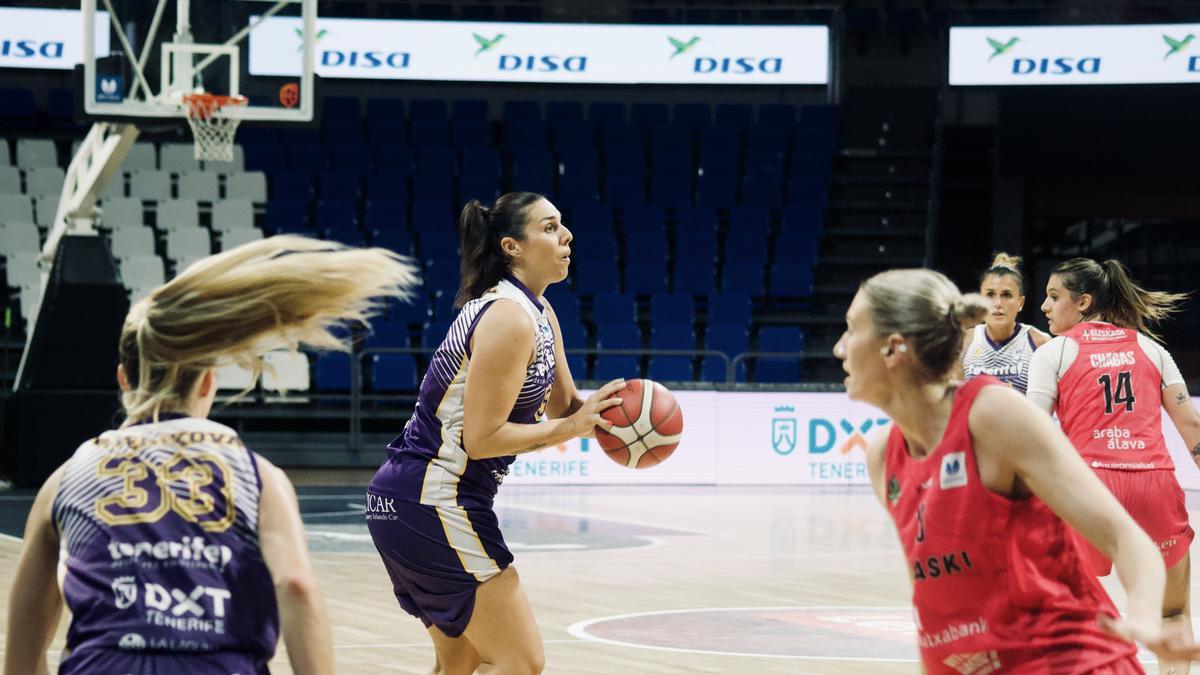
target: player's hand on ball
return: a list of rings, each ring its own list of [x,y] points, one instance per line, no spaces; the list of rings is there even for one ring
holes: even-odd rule
[[[575,431],[575,436],[580,437],[593,434],[596,426],[606,430],[611,429],[613,424],[601,416],[602,411],[622,403],[622,399],[612,396],[625,387],[626,381],[621,378],[610,381],[592,394],[584,403],[582,407],[571,416]]]

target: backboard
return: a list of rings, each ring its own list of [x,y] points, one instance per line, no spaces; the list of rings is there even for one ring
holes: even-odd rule
[[[184,95],[200,92],[249,98],[248,105],[230,108],[225,115],[244,121],[291,123],[312,121],[314,109],[313,72],[315,45],[316,0],[155,0],[82,0],[84,47],[80,97],[85,115],[96,120],[181,119],[185,117]],[[298,17],[295,51],[286,58],[295,60],[295,77],[251,76],[248,71],[248,37],[263,18],[275,15]],[[110,47],[107,53],[98,52],[95,37],[98,30],[108,30]]]

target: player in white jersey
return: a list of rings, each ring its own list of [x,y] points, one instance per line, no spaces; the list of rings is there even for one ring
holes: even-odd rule
[[[207,419],[217,392],[216,369],[223,362],[235,362],[261,373],[264,344],[345,349],[329,329],[340,323],[365,321],[384,297],[404,295],[415,280],[412,266],[384,249],[361,250],[291,235],[250,243],[196,263],[131,307],[121,331],[118,373],[126,419],[122,426],[87,442],[42,485],[31,510],[7,606],[5,674],[47,673],[46,652],[66,602],[72,617],[59,673],[265,673],[281,632],[295,673],[334,673],[331,629],[309,559],[294,488],[282,471],[246,448],[233,430]]]
[[[1002,252],[996,254],[991,264],[981,275],[979,292],[989,303],[988,312],[983,323],[965,331],[961,363],[963,380],[968,380],[978,375],[992,375],[1024,394],[1028,383],[1028,369],[1034,351],[1049,340],[1049,336],[1033,327],[1016,321],[1024,303],[1023,277],[1019,266],[1022,259]]]

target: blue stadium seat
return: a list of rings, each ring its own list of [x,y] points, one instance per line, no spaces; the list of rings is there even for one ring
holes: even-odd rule
[[[367,244],[367,239],[363,232],[353,223],[337,223],[327,229],[317,228],[324,239],[337,242],[349,246],[361,247]]]
[[[457,173],[457,153],[450,148],[430,147],[421,150],[418,156],[417,169],[418,174],[434,174],[439,173],[452,175]]]
[[[779,261],[772,266],[770,276],[770,289],[772,295],[783,296],[799,296],[806,297],[812,295],[813,271],[811,264],[805,264],[798,262]]]
[[[756,266],[760,268],[759,278],[761,275],[761,268],[765,265],[767,258],[766,238],[758,233],[752,232],[740,233],[731,231],[726,237],[724,249],[724,263],[727,268],[732,265],[742,268],[746,266]],[[753,283],[752,279],[747,283]]]
[[[374,145],[406,145],[408,141],[408,128],[406,123],[401,120],[376,120],[372,119],[367,122],[367,137],[369,142]]]
[[[418,149],[429,147],[450,147],[449,124],[444,121],[422,121],[414,119],[410,124],[410,136],[411,144]]]
[[[324,124],[324,139],[327,144],[334,145],[340,144],[359,145],[364,143],[364,132],[362,122],[357,119],[343,121],[327,120]]]
[[[306,171],[291,171],[281,173],[277,173],[269,175],[269,194],[287,199],[306,199],[313,194],[316,183],[314,174]]]
[[[806,230],[786,230],[780,233],[775,246],[776,263],[781,262],[793,263],[811,268],[816,263],[819,247],[820,231],[815,229]]]
[[[730,210],[730,233],[746,234],[752,233],[765,239],[771,224],[771,216],[769,206],[751,203],[738,206]]]
[[[732,325],[744,330],[750,322],[751,316],[751,300],[747,293],[726,292],[710,295],[708,301],[708,322],[710,327],[714,325]]]
[[[691,154],[691,133],[684,128],[669,126],[655,126],[649,130],[650,147],[653,153],[672,152]]]
[[[336,229],[356,228],[357,224],[356,206],[354,201],[343,199],[322,199],[317,202],[315,212],[315,228],[319,231],[326,231]]]
[[[643,179],[646,174],[646,161],[645,154],[639,149],[631,149],[627,150],[614,150],[608,153],[605,158],[605,175]]]
[[[462,99],[460,100],[454,100],[451,105],[451,119],[456,122],[463,121],[488,122],[489,117],[488,103],[484,100],[480,99]]]
[[[375,167],[380,172],[401,174],[407,176],[412,174],[415,163],[414,157],[411,149],[402,145],[380,145],[375,148]]]
[[[499,174],[492,175],[483,175],[463,176],[458,182],[458,202],[465,203],[472,199],[476,199],[485,204],[491,204],[501,195]]]
[[[248,127],[243,129],[239,127],[236,137],[238,143],[242,145],[260,145],[278,146],[279,142],[279,138],[278,129],[274,127]]]
[[[419,173],[412,178],[412,192],[414,200],[419,200],[429,202],[448,204],[454,200],[453,173],[439,173],[427,174]]]
[[[716,151],[702,151],[699,157],[698,174],[709,177],[725,177],[735,179],[739,174],[740,164],[736,153]]]
[[[443,232],[452,234],[456,233],[457,223],[457,214],[451,212],[446,203],[436,203],[417,201],[412,205],[412,217],[410,221],[412,229],[418,233],[429,232]]]
[[[808,105],[803,108],[801,114],[801,122],[805,125],[832,128],[836,128],[839,124],[839,110],[837,106],[833,105]]]
[[[567,364],[572,377],[577,382],[583,380],[590,380],[591,378],[587,364],[587,357],[583,354],[567,354]]]
[[[678,127],[691,130],[697,130],[710,125],[712,113],[709,105],[701,103],[682,103],[675,105],[672,124]]]
[[[562,342],[565,347],[572,348],[585,348],[588,342],[586,330],[578,320],[563,320],[560,316],[559,320]]]
[[[633,323],[637,322],[636,309],[636,299],[633,294],[627,293],[604,292],[595,294],[592,305],[592,321],[598,325],[608,323]]]
[[[580,149],[594,154],[596,145],[596,136],[593,126],[577,123],[564,123],[554,126],[552,135],[554,148],[561,152],[568,149]]]
[[[487,176],[498,180],[501,173],[501,159],[499,154],[494,148],[488,147],[463,149],[462,156],[461,175],[466,176]]]
[[[740,292],[752,295],[764,295],[764,267],[762,262],[747,263],[747,262],[736,261],[726,263],[723,268],[722,287],[723,292]]]
[[[452,295],[457,292],[460,281],[460,265],[458,257],[446,257],[439,252],[436,257],[429,259],[425,269],[424,284],[426,291]],[[422,256],[428,257],[429,253]],[[422,242],[423,246],[425,242],[423,238]]]
[[[619,378],[633,379],[641,376],[638,356],[631,355],[620,355],[600,354],[596,360],[593,379],[603,382]]]
[[[645,127],[664,126],[668,125],[668,108],[666,104],[654,103],[632,103],[630,114],[630,119],[633,124]]]
[[[625,258],[628,264],[636,261],[640,263],[649,262],[657,262],[660,266],[667,261],[667,243],[665,233],[662,229],[631,229],[627,222],[626,226],[625,249]]]
[[[381,230],[376,230],[371,242],[373,246],[381,247],[406,255],[412,255],[415,248],[411,234],[405,230],[399,229],[383,229]],[[369,230],[370,221],[369,217],[367,221]]]
[[[588,117],[588,122],[593,125],[622,124],[626,122],[625,109],[625,104],[620,102],[610,101],[596,101],[589,104]]]
[[[445,100],[441,99],[412,99],[409,104],[410,119],[413,121],[443,121],[447,120],[447,108]]]
[[[452,124],[451,131],[451,141],[453,146],[460,149],[477,148],[492,148],[491,126],[486,122],[474,121],[457,121]]]
[[[285,146],[292,147],[304,145],[321,145],[322,141],[320,133],[316,128],[290,127],[283,127],[278,132],[279,142]]]
[[[626,291],[631,293],[652,295],[666,292],[667,286],[667,272],[665,258],[651,260],[643,259],[630,260],[626,266],[625,274],[626,280],[625,287]]]
[[[803,204],[824,207],[827,202],[827,186],[825,181],[820,179],[800,178],[792,178],[787,181],[787,204]]]
[[[549,153],[531,152],[526,152],[522,154],[513,154],[512,187],[513,190],[534,192],[542,194],[552,194],[554,185],[551,160]]]
[[[419,384],[416,362],[412,354],[375,354],[372,360],[371,377],[372,391],[386,393],[416,390]]]
[[[329,150],[327,145],[319,144],[310,144],[294,145],[289,148],[290,166],[294,171],[307,171],[315,173],[326,169],[329,164]]]
[[[677,256],[674,268],[674,279],[672,287],[672,292],[693,295],[704,295],[712,292],[715,287],[715,276],[712,260],[702,261],[692,261],[680,260]]]
[[[632,152],[641,152],[643,148],[643,130],[639,127],[629,124],[610,124],[600,128],[601,147],[608,153],[627,151]]]
[[[561,201],[568,204],[582,200],[587,201],[594,201],[599,195],[599,184],[594,174],[589,174],[585,172],[567,172],[559,177],[559,185],[558,196]]]
[[[546,104],[545,117],[546,121],[551,124],[572,123],[582,123],[584,119],[583,112],[583,107],[581,103],[577,101],[551,101]]]
[[[459,243],[457,234],[451,231],[426,231],[420,233],[418,241],[421,257],[426,260],[431,262],[436,259],[447,260],[457,260]]]
[[[642,178],[634,176],[609,175],[606,180],[604,192],[605,201],[609,206],[624,207],[645,204],[645,184]]]
[[[692,189],[690,176],[669,175],[665,176],[660,175],[655,177],[651,182],[651,202],[654,206],[678,209],[690,207],[692,203]]]
[[[799,352],[804,350],[804,333],[800,328],[793,326],[764,326],[759,329],[757,352]]]
[[[717,220],[715,211],[708,207],[698,206],[688,209],[676,209],[677,242],[683,233],[702,232],[715,232],[717,228]]]
[[[409,342],[409,327],[407,321],[401,321],[393,318],[385,321],[376,320],[372,322],[370,330],[367,334],[364,343],[367,348],[384,348],[407,347]]]
[[[656,236],[665,237],[666,223],[665,214],[663,208],[653,205],[646,206],[632,206],[624,208],[622,214],[622,222],[627,235],[637,236],[643,233],[652,233]]]
[[[652,349],[695,349],[695,336],[690,323],[660,323],[656,321],[651,324],[651,337],[650,344]]]
[[[349,354],[341,352],[331,352],[322,355],[316,360],[315,369],[315,390],[323,392],[348,392],[351,387],[351,375],[352,359]]]
[[[797,152],[817,154],[822,154],[828,156],[834,154],[836,147],[836,133],[833,129],[819,128],[802,128],[797,132],[794,147]]]
[[[795,106],[788,104],[764,104],[759,107],[758,116],[758,125],[768,127],[782,127],[787,128],[796,125],[796,110]]]
[[[360,193],[362,182],[362,176],[355,172],[338,171],[323,173],[320,177],[320,192],[322,199],[339,199],[356,200]]]
[[[784,128],[765,126],[755,126],[747,131],[746,147],[748,152],[771,152],[780,154],[786,151],[788,143],[788,132]]]
[[[245,167],[247,171],[261,171],[269,173],[276,173],[288,170],[286,153],[280,152],[279,144],[244,143]]]
[[[408,181],[407,174],[384,172],[368,174],[366,178],[366,195],[368,199],[384,199],[390,201],[398,201],[404,203],[403,211],[407,213]],[[402,222],[406,223],[408,218],[404,218]]]
[[[781,211],[781,230],[786,231],[800,231],[819,230],[823,223],[823,206],[811,204],[790,204]]]
[[[664,293],[654,295],[651,302],[651,322],[653,326],[668,325],[686,325],[690,327],[694,323],[693,308],[693,299],[691,294],[679,293]]]
[[[448,320],[435,320],[425,325],[422,330],[422,345],[428,348],[436,348],[444,341],[449,331],[451,322]]]
[[[596,322],[597,334],[597,347],[604,349],[641,349],[641,338],[637,325],[631,322],[621,323],[602,323]]]
[[[355,97],[329,96],[324,99],[322,107],[322,119],[328,122],[335,121],[359,121],[362,117],[359,100]]]
[[[660,382],[680,382],[693,380],[691,357],[656,355],[650,357],[647,369],[647,375],[650,379]]]
[[[378,122],[389,121],[402,122],[405,118],[404,102],[400,99],[390,98],[368,98],[366,110],[368,120],[372,122]]]
[[[276,198],[268,202],[267,210],[266,228],[271,235],[283,232],[294,233],[304,233],[309,232],[308,223],[308,207],[306,202],[298,199],[291,200]]]
[[[710,322],[705,339],[705,348],[712,350],[721,351],[732,359],[738,354],[748,351],[749,347],[748,335],[744,327],[727,324],[714,324]]]
[[[525,151],[548,152],[549,145],[548,140],[547,128],[538,122],[529,124],[513,124],[504,126],[504,146],[509,150],[515,153]]]
[[[617,259],[617,248],[615,236],[611,231],[596,230],[587,234],[586,236],[580,235],[577,242],[573,242],[573,258],[578,261],[601,262],[611,265],[615,267]]]
[[[566,322],[579,323],[579,299],[572,290],[564,283],[550,285],[546,290],[544,296],[551,306],[560,323]]]
[[[758,151],[752,150],[747,152],[744,167],[744,173],[747,178],[759,178],[781,182],[783,177],[785,164],[782,151],[776,150],[764,150]]]
[[[335,171],[351,171],[355,173],[368,172],[372,165],[372,152],[368,146],[347,144],[343,145],[333,145],[332,150],[333,157],[332,166]]]
[[[761,383],[796,383],[801,381],[801,376],[799,360],[795,359],[763,358],[757,358],[755,366],[755,381]]]
[[[740,191],[740,203],[744,205],[760,205],[771,208],[777,208],[781,205],[783,198],[781,180],[777,177],[748,176],[743,179]]]
[[[722,383],[727,381],[727,367],[725,361],[715,356],[711,356],[702,358],[700,373],[700,380],[705,382]]]
[[[706,172],[697,178],[696,199],[696,204],[717,208],[732,208],[737,202],[737,180],[735,175],[719,175]]]
[[[715,109],[715,124],[721,126],[730,126],[747,128],[753,126],[754,122],[754,110],[752,106],[748,104],[718,104]]]
[[[51,128],[57,130],[75,130],[80,128],[74,119],[74,92],[69,89],[61,89],[55,88],[48,91],[46,113]]]
[[[700,150],[702,154],[708,153],[736,155],[740,152],[740,141],[741,129],[725,126],[715,126],[701,131],[700,142]]]
[[[584,261],[572,264],[573,270],[575,289],[579,294],[593,294],[599,292],[614,292],[618,290],[617,267],[612,261]]]
[[[435,319],[453,322],[459,310],[455,309],[454,304],[457,293],[457,284],[454,290],[444,287],[436,290],[430,308]],[[436,261],[443,269],[438,273],[442,277],[435,282],[443,285],[448,281],[449,274],[448,269],[452,261],[448,260]]]
[[[522,123],[528,124],[541,122],[541,112],[540,105],[537,101],[529,100],[512,100],[504,103],[502,109],[502,120],[505,124]]]
[[[792,178],[802,178],[828,180],[832,170],[830,158],[828,155],[820,154],[796,153],[790,159],[790,174]]]
[[[651,161],[652,167],[652,176],[657,177],[671,177],[669,176],[688,178],[695,174],[695,170],[690,153],[682,151],[664,151],[662,152],[653,152]]]

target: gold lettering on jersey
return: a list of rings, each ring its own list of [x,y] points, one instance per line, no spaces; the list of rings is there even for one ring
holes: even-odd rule
[[[141,455],[133,447],[162,447],[161,439],[146,439],[132,436],[124,439],[126,450],[105,457],[97,463],[97,478],[124,478],[119,493],[102,495],[95,502],[95,514],[104,523],[114,526],[156,522],[172,511],[189,522],[195,523],[208,532],[222,532],[228,529],[236,519],[232,474],[224,460],[215,454],[183,450],[176,451],[163,464]],[[97,439],[97,446],[100,440],[110,440],[109,448],[118,447],[109,439]]]

